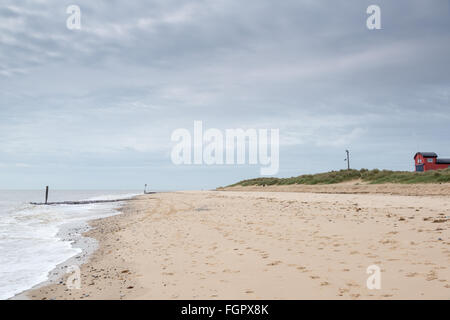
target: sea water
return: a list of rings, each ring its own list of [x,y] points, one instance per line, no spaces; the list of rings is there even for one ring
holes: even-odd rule
[[[110,216],[118,213],[118,209],[123,202],[103,203],[84,205],[63,205],[41,206],[30,205],[29,202],[43,202],[44,191],[16,191],[0,190],[0,299],[7,299],[48,279],[49,272],[62,262],[80,253],[82,249],[72,246],[72,242],[66,238],[61,237],[60,232],[64,226],[82,224],[90,220]],[[109,200],[130,198],[142,192],[134,191],[66,191],[50,190],[49,202],[88,200]]]

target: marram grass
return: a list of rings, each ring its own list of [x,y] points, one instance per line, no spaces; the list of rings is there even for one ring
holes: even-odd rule
[[[307,185],[328,184],[332,184],[357,180],[372,184],[393,183],[406,184],[429,183],[445,183],[450,182],[450,168],[446,169],[433,171],[421,172],[395,171],[374,169],[374,170],[363,169],[359,170],[346,170],[334,171],[323,173],[303,175],[287,178],[258,178],[241,181],[230,186],[275,185],[282,185],[303,184]]]

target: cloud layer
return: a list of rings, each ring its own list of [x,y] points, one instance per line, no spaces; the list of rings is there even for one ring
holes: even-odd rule
[[[174,167],[170,160],[170,133],[177,128],[192,128],[194,120],[203,120],[205,126],[219,128],[279,128],[281,141],[280,177],[344,168],[345,149],[350,148],[354,167],[412,170],[412,155],[418,150],[434,151],[443,156],[449,156],[450,80],[450,10],[448,1],[436,1],[431,4],[420,1],[377,1],[381,8],[382,30],[369,31],[366,27],[368,1],[252,0],[181,1],[177,0],[137,1],[6,1],[0,7],[0,158],[1,188],[35,188],[50,183],[62,188],[132,188],[148,182],[161,189],[210,188],[257,175],[259,167]],[[75,3],[81,7],[81,30],[67,30],[66,7]]]

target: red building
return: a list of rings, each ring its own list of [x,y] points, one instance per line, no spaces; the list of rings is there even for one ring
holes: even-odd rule
[[[433,152],[419,152],[414,155],[415,165],[415,171],[420,172],[432,170],[436,170],[450,168],[450,159],[438,158],[437,154]]]

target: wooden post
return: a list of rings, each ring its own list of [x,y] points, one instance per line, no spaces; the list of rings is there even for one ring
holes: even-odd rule
[[[47,185],[46,187],[45,202],[46,205],[48,202],[48,198],[49,188]]]

